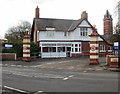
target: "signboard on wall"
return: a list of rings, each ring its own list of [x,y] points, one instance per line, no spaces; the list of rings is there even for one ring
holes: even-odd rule
[[[11,49],[13,46],[13,44],[6,44],[4,45],[5,49]]]
[[[114,50],[120,50],[120,42],[114,42]]]
[[[95,45],[92,45],[91,48],[92,51],[95,51],[96,49]]]

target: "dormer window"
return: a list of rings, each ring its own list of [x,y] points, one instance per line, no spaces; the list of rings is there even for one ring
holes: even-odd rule
[[[49,31],[55,31],[55,28],[53,27],[46,27],[46,30]]]
[[[55,32],[55,28],[51,27],[46,27],[46,33],[47,37],[53,37]]]
[[[88,28],[80,28],[80,36],[88,36]]]

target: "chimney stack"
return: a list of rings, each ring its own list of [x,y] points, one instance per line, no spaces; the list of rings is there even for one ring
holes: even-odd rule
[[[81,19],[88,19],[88,13],[85,12],[87,11],[83,11],[81,15]]]
[[[38,19],[39,19],[39,10],[38,5],[35,11],[35,18]]]

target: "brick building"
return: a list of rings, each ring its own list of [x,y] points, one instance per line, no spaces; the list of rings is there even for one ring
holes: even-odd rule
[[[41,58],[50,58],[65,57],[82,56],[82,55],[89,56],[89,52],[90,48],[89,43],[90,45],[90,39],[89,35],[93,32],[93,27],[89,21],[88,20],[88,13],[85,12],[87,11],[83,11],[81,15],[81,18],[77,20],[63,19],[44,18],[40,18],[39,10],[38,6],[35,10],[35,17],[33,20],[31,36],[31,40],[38,44],[38,45],[40,48]],[[99,35],[99,53],[100,55],[104,54],[108,54],[112,52],[112,46],[109,42],[110,35],[112,34],[112,18],[110,14],[107,10],[103,20],[104,24],[104,35]]]

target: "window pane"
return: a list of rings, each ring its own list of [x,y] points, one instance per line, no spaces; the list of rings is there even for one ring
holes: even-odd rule
[[[85,32],[83,32],[83,36],[85,36]]]
[[[78,52],[78,48],[75,48],[75,52]]]
[[[81,31],[81,35],[82,37],[82,33]]]
[[[86,35],[87,37],[87,33],[86,31]]]
[[[75,48],[76,47],[79,45],[75,44]]]
[[[43,47],[43,52],[48,52],[48,47]]]

